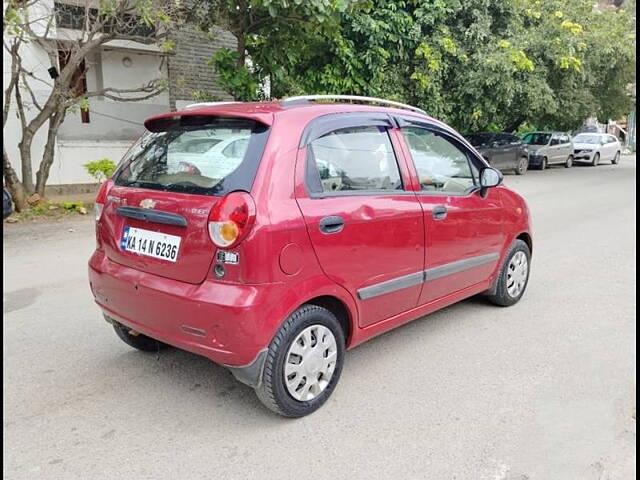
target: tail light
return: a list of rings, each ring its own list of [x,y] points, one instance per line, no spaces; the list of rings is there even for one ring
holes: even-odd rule
[[[213,243],[220,248],[231,248],[238,245],[246,236],[251,229],[255,221],[255,204],[251,196],[247,192],[237,191],[228,194],[224,197],[212,209],[209,215],[208,224],[209,235]]]
[[[105,204],[107,195],[109,191],[113,185],[113,180],[109,179],[102,184],[98,192],[94,205],[94,215],[96,221],[100,220],[101,215]]]

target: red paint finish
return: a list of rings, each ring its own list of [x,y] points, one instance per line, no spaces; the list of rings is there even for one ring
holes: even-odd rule
[[[119,264],[157,275],[190,283],[201,283],[206,277],[216,249],[209,237],[207,226],[208,214],[219,198],[207,196],[200,196],[129,187],[113,186],[108,194],[100,222],[100,240],[108,258]],[[147,256],[138,255],[121,249],[120,243],[126,226],[139,228],[182,237],[177,260],[173,263]],[[181,215],[187,218],[188,223],[186,227],[146,222],[119,215],[115,212],[119,206],[132,206],[139,207],[144,200],[151,200],[155,202],[154,209]]]
[[[205,356],[218,363],[237,366],[249,364],[270,342],[282,322],[301,305],[318,297],[335,297],[344,307],[350,327],[348,348],[413,319],[489,288],[513,239],[522,234],[531,235],[528,210],[522,198],[504,187],[490,189],[485,199],[476,192],[463,197],[426,195],[419,191],[415,169],[399,129],[389,128],[405,191],[312,198],[305,185],[306,148],[299,147],[304,128],[318,116],[356,112],[373,112],[417,118],[442,128],[449,128],[426,116],[403,110],[359,105],[329,104],[283,107],[275,103],[231,104],[168,113],[156,118],[184,115],[209,115],[249,118],[270,125],[270,132],[250,193],[255,203],[255,222],[243,240],[229,251],[239,254],[239,264],[225,264],[225,276],[219,279],[212,273],[217,251],[207,231],[208,214],[221,197],[180,194],[146,189],[114,186],[109,190],[100,220],[96,223],[98,245],[89,263],[89,277],[95,300],[109,317],[161,341]],[[174,263],[121,251],[120,241],[126,225],[181,236],[179,259]],[[438,279],[362,300],[357,290],[447,264],[489,253],[499,253],[498,260]],[[138,206],[146,199],[156,202],[154,209],[182,215],[187,219],[187,227],[149,223],[117,215],[118,206]],[[335,214],[344,219],[344,228],[338,233],[326,234],[319,230],[320,219]],[[433,220],[432,208],[444,204],[448,213],[444,220]]]
[[[457,261],[494,253],[500,253],[506,239],[506,235],[502,220],[502,210],[499,192],[493,189],[482,199],[478,193],[464,197],[431,195],[417,195],[424,210],[426,247],[425,252],[425,269],[429,269]],[[420,304],[428,303],[487,279],[496,269],[499,263],[497,258],[495,261],[434,280],[425,283],[420,299]],[[434,219],[433,212],[434,207],[443,205],[447,210],[446,218],[439,220]]]

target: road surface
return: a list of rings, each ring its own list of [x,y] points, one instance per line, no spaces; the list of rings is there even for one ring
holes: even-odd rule
[[[389,479],[455,479],[486,480],[563,479],[602,480],[635,478],[636,408],[635,157],[623,157],[620,165],[531,171],[522,177],[507,175],[504,182],[525,196],[533,213],[534,247],[531,278],[524,299],[512,308],[497,308],[476,297],[401,327],[349,352],[339,386],[325,406],[307,418],[289,421],[264,410],[251,389],[235,381],[225,369],[191,354],[172,349],[159,355],[136,352],[119,340],[94,305],[87,283],[86,263],[95,243],[90,219],[52,223],[5,225],[3,278],[4,470],[5,479]]]

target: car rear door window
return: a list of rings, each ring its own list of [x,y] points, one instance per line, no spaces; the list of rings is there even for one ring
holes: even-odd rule
[[[347,128],[336,130],[314,140],[309,144],[307,156],[307,184],[311,193],[327,195],[360,192],[381,192],[402,190],[403,186],[397,160],[386,127],[378,126]]]
[[[465,194],[476,186],[477,170],[470,161],[468,154],[442,134],[438,132],[416,127],[402,128],[403,134],[407,142],[419,179],[421,190],[425,192],[434,192],[458,195]]]

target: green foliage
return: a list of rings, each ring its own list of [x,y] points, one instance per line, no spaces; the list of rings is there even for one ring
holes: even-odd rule
[[[84,207],[84,203],[81,201],[66,201],[68,202],[64,202],[60,203],[60,206],[66,211],[71,212],[78,211],[76,212],[81,212]]]
[[[107,158],[102,158],[102,159],[90,162],[83,165],[87,171],[97,182],[101,182],[108,178],[110,178],[115,170],[117,165],[111,160]]]
[[[219,96],[213,95],[208,93],[204,91],[193,91],[192,93],[193,99],[197,102],[215,102],[220,101],[223,99]]]
[[[238,61],[240,54],[227,48],[220,48],[208,63],[214,66],[216,72],[219,76],[219,85],[237,100],[244,101],[257,101],[260,97],[259,93],[260,77],[258,73],[250,71],[245,65],[238,66]]]
[[[417,105],[461,130],[499,130],[520,131],[531,127],[573,130],[594,113],[602,121],[620,118],[633,108],[633,99],[626,94],[626,86],[635,81],[635,29],[633,12],[622,9],[594,10],[592,0],[506,0],[502,2],[479,0],[373,0],[366,1],[330,0],[311,2],[279,0],[254,0],[249,10],[240,8],[242,2],[231,0],[208,0],[209,22],[216,18],[226,23],[241,41],[240,52],[221,51],[211,62],[220,76],[219,85],[236,98],[244,100],[259,100],[261,79],[269,78],[272,98],[305,93],[340,93],[384,97]],[[251,59],[250,67],[244,60],[245,49]]]

